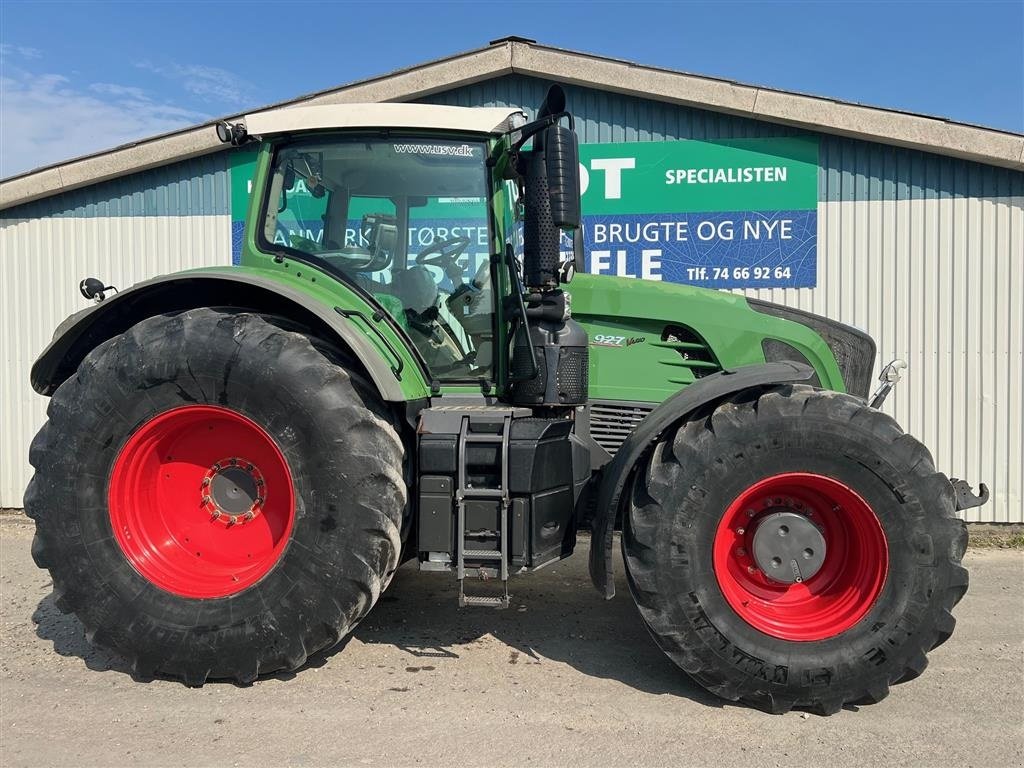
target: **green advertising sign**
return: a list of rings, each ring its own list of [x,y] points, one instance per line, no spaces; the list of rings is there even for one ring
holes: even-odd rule
[[[630,213],[745,211],[766,210],[811,210],[817,207],[818,141],[812,138],[790,137],[786,138],[703,141],[696,140],[600,144],[584,144],[580,148],[584,212],[589,215]]]

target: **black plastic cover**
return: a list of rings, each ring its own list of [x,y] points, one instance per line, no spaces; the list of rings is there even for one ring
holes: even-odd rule
[[[870,395],[871,380],[876,354],[876,344],[869,334],[852,327],[818,315],[789,307],[748,298],[748,304],[756,311],[801,324],[810,328],[820,335],[832,351],[843,377],[845,387],[848,393],[866,399]]]
[[[771,338],[767,338],[762,341],[762,348],[766,362],[775,362],[790,361],[799,363],[814,368],[803,353],[793,346],[783,341]],[[816,387],[821,387],[821,382],[816,372],[807,383]]]
[[[587,403],[589,384],[589,353],[586,332],[581,325],[571,318],[554,322],[530,320],[529,334],[538,368],[537,377],[512,384],[510,399],[514,404],[528,406],[577,406]],[[529,350],[525,345],[525,339],[521,339],[513,349],[511,369],[527,365]]]

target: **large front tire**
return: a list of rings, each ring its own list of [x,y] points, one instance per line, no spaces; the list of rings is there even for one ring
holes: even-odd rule
[[[26,513],[36,521],[34,560],[52,573],[57,606],[79,616],[91,641],[125,655],[140,678],[163,674],[198,686],[209,678],[250,682],[262,673],[302,666],[308,655],[338,642],[369,611],[397,568],[406,502],[402,443],[383,404],[335,350],[259,315],[201,309],[147,319],[94,350],[51,398],[47,422],[32,444],[30,459],[36,471],[25,497]]]
[[[967,572],[960,564],[966,543],[966,527],[956,518],[950,483],[934,469],[930,453],[887,416],[852,397],[799,385],[744,394],[680,425],[659,442],[637,475],[623,523],[623,545],[630,588],[649,630],[667,655],[704,687],[726,699],[742,701],[774,713],[801,706],[828,715],[850,702],[881,700],[892,684],[918,675],[927,665],[926,653],[949,637],[955,622],[950,612],[967,589]],[[801,537],[798,549],[787,549],[795,536]]]

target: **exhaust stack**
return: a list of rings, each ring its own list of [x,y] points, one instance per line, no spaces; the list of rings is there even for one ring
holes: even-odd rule
[[[575,234],[581,225],[579,166],[577,138],[572,126],[572,117],[565,111],[566,99],[561,87],[553,84],[539,109],[537,120],[523,128],[523,140],[533,137],[533,149],[519,153],[519,171],[523,182],[524,226],[524,299],[526,324],[516,333],[510,369],[512,383],[511,398],[514,404],[536,407],[575,407],[586,403],[588,396],[588,342],[586,332],[570,315],[570,296],[560,289],[562,270],[561,237],[563,229]],[[570,126],[559,123],[564,117]]]

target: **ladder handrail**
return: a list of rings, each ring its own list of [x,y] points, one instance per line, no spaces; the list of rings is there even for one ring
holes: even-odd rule
[[[499,443],[498,435],[494,435],[492,439],[480,439],[483,434],[470,434],[471,418],[469,414],[462,415],[458,436],[456,504],[457,508],[456,573],[459,584],[459,607],[469,604],[474,596],[465,594],[464,587],[465,576],[466,528],[466,498],[498,498],[500,507],[499,524],[496,533],[498,539],[500,560],[499,574],[502,582],[503,596],[493,599],[498,607],[507,607],[509,603],[508,583],[509,575],[508,513],[511,504],[509,480],[509,456],[512,413],[503,415],[500,437],[500,488],[488,488],[474,489],[469,487],[467,475],[468,458],[467,447],[469,443]]]

